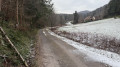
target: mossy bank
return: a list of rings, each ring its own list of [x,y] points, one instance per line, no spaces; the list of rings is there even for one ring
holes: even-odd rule
[[[11,25],[5,24],[1,26],[3,27],[3,28],[6,33],[6,34],[10,39],[15,46],[23,57],[27,62],[30,66],[31,64],[31,49],[34,48],[34,41],[35,43],[34,39],[35,41],[34,35],[36,34],[37,30],[38,29],[26,30],[19,30],[10,26]],[[6,41],[4,37],[3,38],[1,32],[0,34],[0,67],[10,66],[13,67],[17,67],[21,66],[19,67],[24,67],[24,64],[23,63],[17,54],[7,41]],[[7,23],[6,21],[5,23]]]

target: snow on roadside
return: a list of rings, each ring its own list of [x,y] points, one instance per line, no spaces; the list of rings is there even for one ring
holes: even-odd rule
[[[79,50],[81,52],[87,55],[87,56],[95,61],[104,63],[109,65],[113,67],[120,67],[120,55],[116,54],[117,53],[109,52],[107,51],[94,48],[81,44],[68,39],[64,37],[59,36],[54,33],[50,31],[49,32],[50,34],[59,38],[67,43],[72,46]]]
[[[72,33],[84,32],[88,32],[93,33],[106,35],[114,37],[118,39],[120,39],[120,28],[119,30],[120,24],[120,19],[118,18],[119,19],[109,18],[111,19],[106,19],[92,22],[80,24],[68,26],[66,26],[58,28],[58,31],[64,31]]]

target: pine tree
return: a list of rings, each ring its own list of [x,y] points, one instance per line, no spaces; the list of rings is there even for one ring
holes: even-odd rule
[[[74,22],[72,23],[77,24],[78,22],[79,16],[77,12],[78,11],[75,11],[74,16]]]

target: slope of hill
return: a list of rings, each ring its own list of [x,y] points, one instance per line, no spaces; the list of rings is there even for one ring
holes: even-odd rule
[[[90,12],[91,11],[86,10],[84,11],[78,12],[79,16],[79,21],[80,23],[84,21],[84,20],[88,15]]]
[[[85,11],[79,12],[79,17],[80,15],[79,20],[80,23],[85,21],[84,20],[84,19],[89,16],[92,16],[90,17],[94,16],[96,19],[97,20],[103,19],[107,13],[108,7],[108,5],[104,5],[103,7],[97,8],[96,10],[89,12],[91,11]]]
[[[86,14],[90,12],[91,11],[86,10],[84,11],[78,12],[78,14]]]
[[[98,20],[99,20],[104,18],[107,13],[108,7],[108,5],[105,5],[101,7],[96,9],[96,10],[93,11],[88,14],[88,16],[95,16],[97,21]]]

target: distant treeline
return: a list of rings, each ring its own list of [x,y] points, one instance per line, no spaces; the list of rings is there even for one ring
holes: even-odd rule
[[[91,11],[87,11],[87,8],[86,11],[78,12],[79,16],[79,23],[85,22],[83,21],[87,18],[95,17],[95,20],[100,20],[106,18],[118,16],[120,15],[120,0],[109,0],[111,1],[107,4],[101,7],[96,9],[97,10]],[[73,14],[69,14],[69,17],[67,17],[68,21],[72,21],[74,19],[74,15]],[[60,14],[63,15],[65,18],[66,16],[66,14]]]

